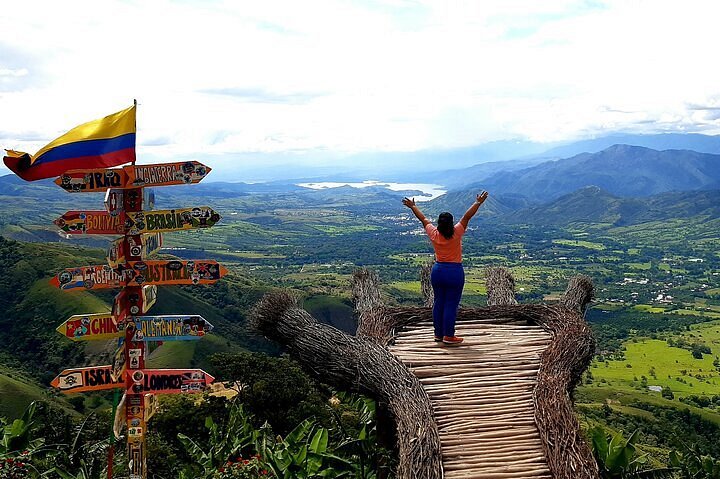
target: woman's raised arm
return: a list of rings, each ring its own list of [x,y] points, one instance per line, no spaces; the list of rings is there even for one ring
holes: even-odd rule
[[[460,221],[460,224],[466,229],[471,218],[475,215],[479,208],[484,202],[488,196],[488,192],[483,190],[480,194],[476,195],[476,200],[474,204],[468,209]]]
[[[405,197],[402,201],[403,205],[404,205],[411,209],[414,214],[417,218],[423,225],[423,227],[431,223],[424,215],[416,205],[414,198],[412,199]]]

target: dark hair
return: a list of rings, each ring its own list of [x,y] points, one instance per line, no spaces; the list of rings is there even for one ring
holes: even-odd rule
[[[437,228],[440,233],[447,239],[452,239],[454,232],[454,222],[453,215],[448,212],[444,212],[439,215],[437,224]]]

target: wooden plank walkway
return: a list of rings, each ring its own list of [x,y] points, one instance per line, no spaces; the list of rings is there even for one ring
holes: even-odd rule
[[[445,479],[482,479],[551,478],[534,418],[533,393],[540,361],[538,357],[552,339],[541,327],[513,324],[490,324],[477,321],[458,323],[456,335],[466,338],[461,346],[450,347],[433,342],[433,324],[423,323],[406,327],[396,337],[395,343],[389,350],[402,360],[420,379],[432,402],[441,440]]]

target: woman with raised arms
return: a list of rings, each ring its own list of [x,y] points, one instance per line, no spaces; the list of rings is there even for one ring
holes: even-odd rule
[[[458,223],[454,224],[453,214],[446,212],[440,213],[436,227],[427,219],[417,206],[414,199],[405,198],[401,201],[409,208],[423,225],[434,249],[436,261],[431,271],[431,283],[434,294],[433,316],[435,341],[442,342],[447,345],[459,345],[464,339],[455,336],[455,322],[465,280],[462,262],[462,239],[470,220],[476,213],[489,195],[485,190],[476,196],[476,200],[466,212]]]

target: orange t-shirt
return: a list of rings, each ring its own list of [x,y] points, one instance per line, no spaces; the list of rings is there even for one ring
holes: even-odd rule
[[[437,262],[443,262],[462,263],[462,237],[465,232],[465,228],[458,222],[454,227],[454,233],[452,238],[447,239],[440,233],[435,225],[429,224],[425,225],[425,230],[431,241],[434,248]]]

